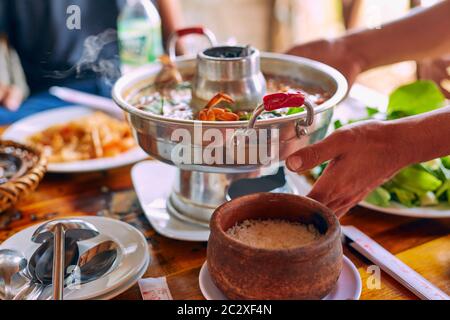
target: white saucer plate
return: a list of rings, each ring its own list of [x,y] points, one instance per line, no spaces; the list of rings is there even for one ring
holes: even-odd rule
[[[102,217],[73,217],[92,223],[99,231],[100,235],[92,239],[79,242],[81,254],[86,249],[107,240],[115,241],[119,247],[119,251],[117,261],[110,272],[102,278],[80,286],[77,288],[66,288],[64,291],[64,298],[68,300],[109,299],[123,292],[136,283],[145,272],[148,266],[150,259],[147,242],[142,233],[132,226],[126,223],[120,221]],[[1,244],[0,249],[13,249],[23,253],[28,260],[39,246],[31,241],[31,237],[33,233],[41,224],[37,224],[26,229],[16,234]]]
[[[353,263],[348,258],[344,256],[343,263],[343,269],[336,285],[332,292],[321,300],[359,300],[362,289],[362,282],[358,271]],[[208,300],[228,300],[222,292],[217,287],[212,280],[208,268],[206,261],[200,270],[199,279],[199,286],[204,297]]]
[[[81,117],[89,115],[96,111],[87,107],[77,106],[69,106],[67,107],[59,108],[41,112],[18,121],[11,125],[2,135],[2,139],[7,140],[11,140],[20,143],[26,143],[29,136],[44,130],[51,126],[69,122]],[[71,173],[90,172],[106,170],[126,166],[146,159],[148,156],[140,147],[136,147],[115,157],[62,163],[52,163],[48,165],[48,172],[57,173]]]
[[[145,264],[142,269],[136,275],[136,276],[116,289],[103,295],[90,299],[91,300],[110,300],[116,297],[125,292],[136,284],[143,276],[147,270],[149,264]]]
[[[204,242],[208,241],[209,235],[209,229],[204,227],[189,223],[181,220],[168,213],[166,207],[166,202],[172,190],[173,184],[176,178],[176,168],[156,161],[145,161],[135,165],[132,169],[131,174],[134,187],[142,208],[149,222],[158,233],[166,237],[177,240],[185,241]]]

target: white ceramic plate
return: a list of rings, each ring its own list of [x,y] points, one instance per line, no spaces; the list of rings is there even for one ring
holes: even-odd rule
[[[136,274],[136,276],[116,289],[104,295],[98,296],[94,298],[90,299],[91,300],[110,300],[116,297],[125,292],[132,287],[140,280],[147,270],[148,266],[148,264],[146,264],[139,273]]]
[[[450,218],[450,205],[441,204],[436,206],[428,207],[419,207],[409,208],[398,203],[391,201],[389,207],[382,207],[371,204],[364,201],[359,204],[363,207],[373,210],[385,213],[390,214],[409,217],[420,218]]]
[[[132,169],[131,174],[134,187],[138,198],[145,214],[150,223],[157,232],[166,237],[183,241],[195,241],[204,242],[208,241],[209,235],[209,229],[183,221],[169,214],[166,209],[166,200],[170,195],[176,176],[176,168],[156,161],[145,161],[135,165]]]
[[[389,207],[382,207],[371,204],[363,200],[359,205],[366,208],[388,214],[417,218],[450,218],[450,205],[442,204],[438,206],[428,207],[419,207],[409,208],[393,201],[391,201]],[[299,176],[295,174],[289,173],[290,180],[294,183],[297,188],[299,195],[304,195],[308,194],[312,187],[311,183],[303,176]]]
[[[45,129],[53,125],[63,124],[78,118],[94,113],[96,111],[89,108],[80,106],[70,106],[41,112],[23,119],[11,125],[2,135],[2,139],[15,141],[21,143],[25,143],[28,137]],[[133,164],[149,157],[139,146],[115,157],[71,162],[65,163],[53,163],[48,165],[48,172],[61,173],[74,173],[107,170]]]
[[[336,286],[330,294],[326,296],[323,300],[359,300],[361,294],[362,286],[361,279],[358,271],[353,263],[348,258],[344,256],[343,263],[343,268]],[[208,269],[207,263],[205,262],[200,271],[199,278],[199,286],[204,297],[208,300],[228,300],[222,292],[217,287],[213,282]]]
[[[150,260],[147,243],[145,237],[137,229],[126,223],[116,220],[100,217],[75,217],[78,219],[82,219],[91,223],[99,230],[100,235],[94,238],[79,243],[81,252],[88,248],[92,247],[101,242],[108,240],[114,240],[119,246],[118,260],[111,271],[105,276],[95,281],[82,285],[77,289],[72,289],[66,288],[64,291],[64,298],[68,300],[109,299],[123,292],[133,285],[145,272]],[[4,242],[0,247],[0,249],[13,249],[23,253],[28,260],[34,252],[40,246],[31,241],[31,237],[34,231],[41,225],[37,224],[26,229],[16,234]]]

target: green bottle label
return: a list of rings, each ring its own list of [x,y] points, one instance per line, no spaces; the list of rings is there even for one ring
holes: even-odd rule
[[[161,28],[160,24],[150,27],[147,19],[135,19],[133,20],[119,22],[118,28],[120,51],[120,56],[122,63],[136,66],[145,64],[150,62],[154,62],[157,58],[163,54]]]

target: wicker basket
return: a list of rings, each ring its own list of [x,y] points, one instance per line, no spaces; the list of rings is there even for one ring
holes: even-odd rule
[[[0,184],[0,213],[5,211],[13,206],[21,199],[29,193],[35,190],[45,174],[47,165],[47,158],[41,155],[41,153],[31,147],[23,145],[10,141],[0,141],[0,154],[4,157],[10,157],[14,159],[20,159],[20,165],[16,174],[12,176],[9,180],[2,184]]]

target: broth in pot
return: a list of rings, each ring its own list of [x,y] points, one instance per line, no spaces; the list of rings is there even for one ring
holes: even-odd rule
[[[197,111],[191,106],[192,96],[192,81],[185,81],[171,89],[166,90],[162,93],[156,90],[155,86],[151,86],[142,90],[137,94],[131,97],[129,102],[137,108],[152,114],[174,119],[209,121],[246,121],[250,119],[253,111],[256,106],[248,106],[248,110],[244,111],[234,111],[233,108],[232,98],[220,92],[203,110]],[[292,79],[266,75],[268,93],[285,92],[296,92],[301,91],[305,93],[314,104],[319,105],[330,99],[330,94],[319,88],[305,88],[300,86]],[[304,111],[302,106],[286,108],[268,112],[264,112],[258,119],[271,119],[295,114]],[[212,109],[214,109],[214,116],[207,116],[201,112]],[[223,98],[216,101],[212,101],[218,97]]]

